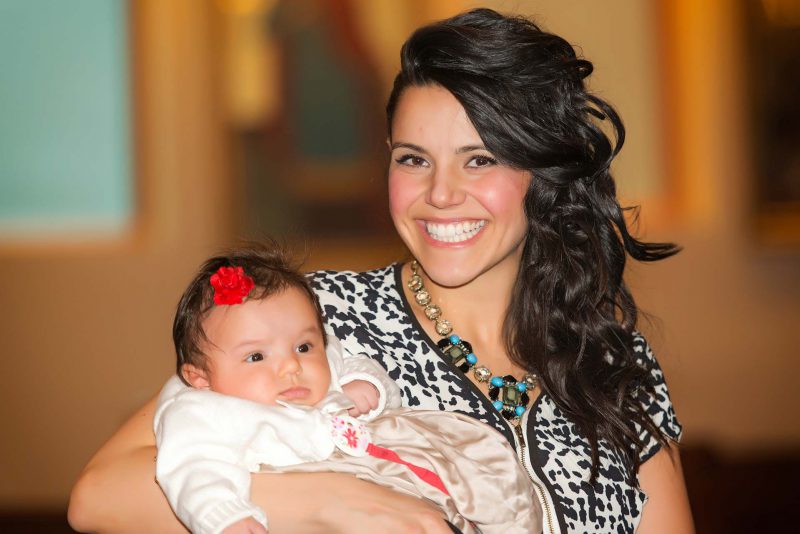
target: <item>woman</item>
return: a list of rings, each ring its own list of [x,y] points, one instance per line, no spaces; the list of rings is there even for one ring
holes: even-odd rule
[[[464,412],[497,428],[514,444],[543,504],[545,532],[692,532],[692,526],[676,445],[680,432],[660,370],[645,341],[635,331],[636,305],[622,278],[626,255],[642,261],[660,260],[678,251],[673,245],[641,243],[629,234],[608,167],[625,139],[621,121],[609,105],[586,91],[583,81],[593,68],[561,38],[544,32],[526,19],[506,17],[489,10],[477,10],[419,29],[402,48],[402,65],[387,107],[391,161],[389,171],[390,212],[398,232],[416,261],[365,273],[318,272],[313,279],[330,328],[350,353],[365,353],[379,360],[401,387],[406,406]],[[253,499],[266,508],[274,532],[401,531],[449,532],[439,514],[424,503],[336,474],[253,476]],[[153,480],[152,402],[120,429],[90,463],[73,491],[69,519],[78,529],[160,531],[179,528]],[[614,131],[615,140],[607,138],[601,122]]]

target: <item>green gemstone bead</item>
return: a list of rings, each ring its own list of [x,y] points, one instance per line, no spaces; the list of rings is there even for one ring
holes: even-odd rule
[[[516,388],[514,384],[510,386],[504,386],[502,394],[504,404],[516,405],[520,404],[521,398],[521,393]]]

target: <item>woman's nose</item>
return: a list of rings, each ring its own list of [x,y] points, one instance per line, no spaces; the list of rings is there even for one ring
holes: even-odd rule
[[[443,209],[461,204],[466,196],[460,186],[460,181],[458,175],[445,167],[441,167],[434,170],[431,176],[430,185],[427,196],[427,203],[439,209]]]

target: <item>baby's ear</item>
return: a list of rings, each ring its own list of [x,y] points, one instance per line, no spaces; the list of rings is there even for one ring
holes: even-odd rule
[[[210,389],[210,383],[208,377],[208,372],[205,370],[192,364],[187,363],[182,365],[182,373],[185,380],[193,387],[197,389]]]

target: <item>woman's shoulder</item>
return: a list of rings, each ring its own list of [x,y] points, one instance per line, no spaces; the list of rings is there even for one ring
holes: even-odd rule
[[[678,420],[672,403],[664,374],[653,350],[644,336],[638,332],[633,332],[633,350],[638,364],[647,370],[649,374],[650,388],[642,388],[638,394],[638,398],[644,410],[664,437],[676,442],[681,439],[682,427]],[[640,435],[643,439],[645,446],[640,455],[640,461],[644,462],[655,454],[660,448],[660,441],[642,428]]]
[[[317,271],[309,274],[312,285],[317,296],[327,325],[342,342],[346,349],[353,349],[347,341],[357,339],[362,344],[368,336],[380,336],[407,326],[407,315],[404,311],[403,295],[398,291],[397,274],[399,270],[397,263],[389,266],[362,272],[348,271]]]
[[[353,271],[318,270],[307,274],[315,291],[320,297],[327,296],[332,296],[351,301],[355,296],[395,287],[395,275],[396,263],[382,268],[359,272]]]

